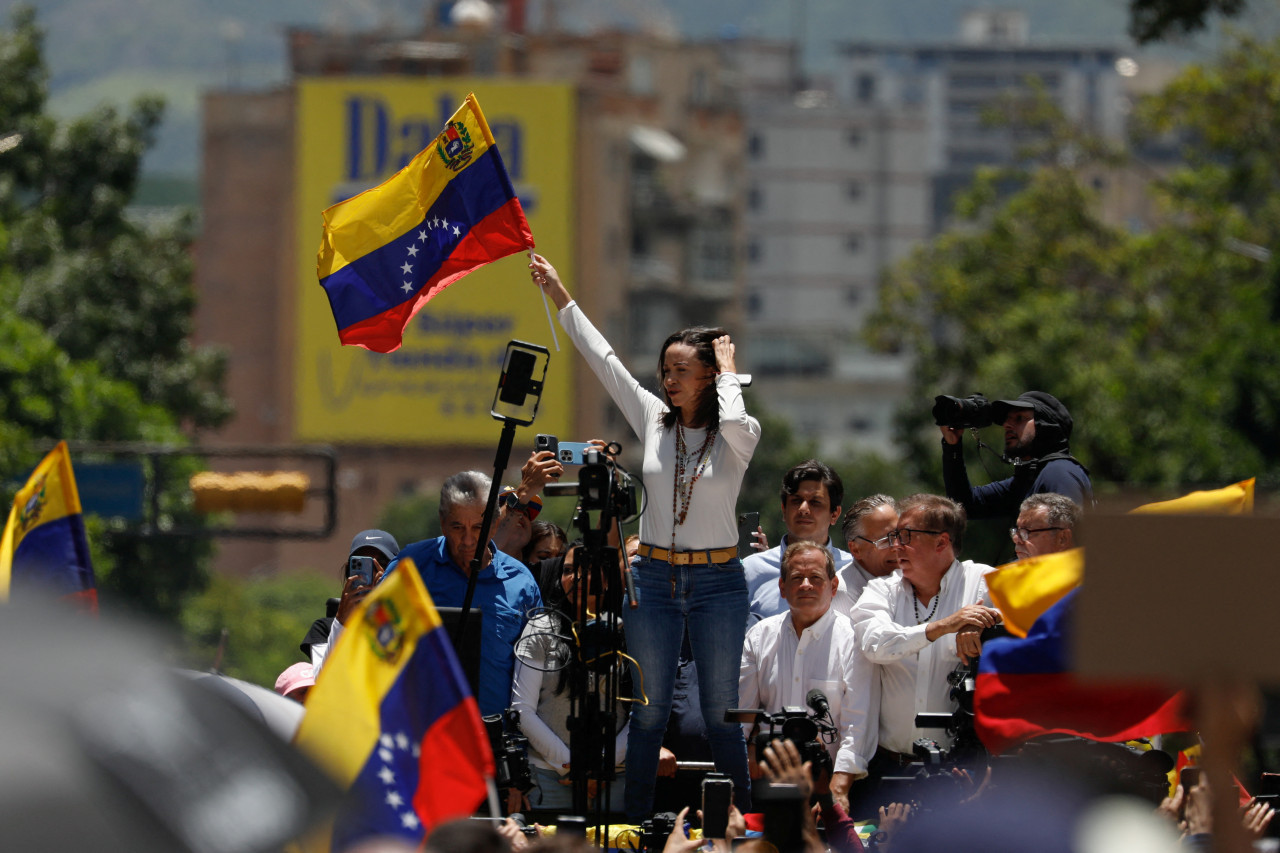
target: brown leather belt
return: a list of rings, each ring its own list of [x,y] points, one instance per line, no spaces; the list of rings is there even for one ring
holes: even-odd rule
[[[664,561],[674,565],[694,565],[717,564],[727,562],[737,557],[737,547],[704,550],[674,551],[642,543],[637,550],[640,556],[660,561]]]

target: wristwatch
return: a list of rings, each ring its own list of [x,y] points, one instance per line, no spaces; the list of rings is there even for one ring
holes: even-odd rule
[[[520,501],[517,492],[513,491],[506,495],[505,500],[505,506],[512,510],[518,511],[526,509],[529,503]]]

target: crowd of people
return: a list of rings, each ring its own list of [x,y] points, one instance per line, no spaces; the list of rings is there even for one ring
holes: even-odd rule
[[[683,762],[700,762],[733,781],[730,829],[768,800],[760,780],[797,785],[820,815],[832,850],[862,849],[849,815],[880,823],[882,844],[908,817],[904,773],[920,764],[921,740],[946,753],[954,733],[917,724],[921,714],[952,715],[958,707],[950,676],[982,654],[983,633],[1002,622],[985,585],[991,566],[961,558],[968,517],[1008,517],[1015,554],[1020,560],[1074,548],[1078,522],[1092,495],[1087,470],[1068,451],[1072,420],[1063,403],[1038,390],[994,404],[1015,476],[984,486],[970,486],[960,453],[962,430],[940,426],[946,494],[847,496],[840,475],[817,459],[801,460],[783,475],[779,493],[785,529],[777,546],[740,555],[736,507],[742,480],[761,435],[759,422],[746,411],[731,338],[721,329],[690,328],[669,336],[658,355],[658,394],[648,391],[625,367],[569,294],[550,262],[532,254],[531,279],[555,303],[562,325],[640,441],[646,509],[618,567],[589,585],[576,564],[583,552],[555,525],[539,520],[542,490],[565,473],[553,452],[534,452],[522,467],[519,485],[502,490],[491,542],[479,541],[491,480],[474,470],[456,473],[440,489],[441,537],[400,547],[382,530],[357,533],[349,553],[374,558],[374,578],[347,577],[335,612],[316,623],[302,645],[308,662],[283,674],[278,688],[304,690],[359,602],[380,579],[410,557],[437,606],[461,606],[470,580],[483,627],[476,697],[483,715],[515,709],[530,746],[532,789],[508,797],[509,810],[564,811],[572,806],[568,672],[576,614],[596,611],[612,586],[632,577],[623,620],[627,660],[622,682],[633,700],[610,709],[615,781],[589,787],[604,807],[638,826],[660,809],[696,809],[695,787],[674,803],[656,780],[677,775]],[[817,726],[817,753],[777,733],[774,722],[798,709]],[[984,788],[983,774],[957,772],[973,797]],[[690,849],[673,833],[668,849]],[[1265,827],[1270,811],[1251,817]]]

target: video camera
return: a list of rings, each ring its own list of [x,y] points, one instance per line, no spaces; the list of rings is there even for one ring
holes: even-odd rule
[[[812,762],[812,773],[815,780],[819,779],[824,771],[829,775],[833,770],[833,761],[826,745],[834,742],[838,732],[831,720],[828,699],[819,689],[810,690],[806,700],[812,713],[802,707],[785,705],[781,712],[771,714],[757,709],[731,709],[726,712],[726,721],[768,723],[768,731],[761,730],[755,735],[754,742],[757,759],[763,756],[765,748],[775,740],[790,740],[795,746],[802,761]]]
[[[662,812],[641,823],[640,851],[662,851],[670,835],[676,826],[677,814],[669,812]]]
[[[496,788],[514,788],[526,793],[534,787],[528,759],[529,740],[521,733],[519,724],[520,716],[518,711],[509,708],[502,713],[483,716],[482,718],[494,757],[495,773],[494,783]]]
[[[942,395],[936,396],[932,412],[936,425],[960,429],[975,428],[983,428],[994,423],[992,405],[982,393],[976,393],[964,398]]]

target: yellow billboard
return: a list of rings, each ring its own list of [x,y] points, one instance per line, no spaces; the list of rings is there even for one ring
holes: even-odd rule
[[[570,432],[571,348],[561,335],[563,351],[556,353],[540,295],[530,282],[525,254],[493,262],[451,285],[423,307],[406,328],[401,349],[385,354],[340,345],[334,316],[316,273],[323,210],[387,179],[435,139],[470,91],[477,94],[539,249],[553,258],[567,280],[572,280],[576,114],[573,88],[569,85],[457,78],[354,77],[298,80],[295,120],[297,325],[294,376],[294,432],[296,440],[402,444],[484,446],[497,444],[496,422],[489,416],[508,340],[516,339],[545,346],[553,352],[536,424],[536,431],[562,435]]]

